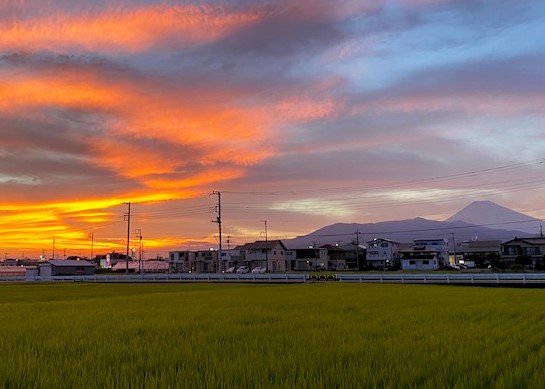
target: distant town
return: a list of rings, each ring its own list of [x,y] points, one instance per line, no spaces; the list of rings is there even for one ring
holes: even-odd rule
[[[0,262],[0,277],[9,277],[30,275],[43,276],[69,276],[119,272],[134,273],[257,273],[314,272],[413,271],[422,271],[478,269],[545,270],[545,236],[510,239],[506,241],[496,240],[480,240],[451,242],[450,249],[448,239],[418,239],[410,243],[401,243],[390,239],[378,238],[362,243],[328,244],[317,247],[311,246],[289,250],[281,240],[260,240],[224,250],[215,249],[191,251],[185,250],[169,252],[168,258],[157,258],[150,260],[138,259],[114,252],[96,256],[92,259],[75,257],[48,260],[6,259]]]

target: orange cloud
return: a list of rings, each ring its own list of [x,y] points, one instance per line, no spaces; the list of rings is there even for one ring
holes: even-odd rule
[[[94,156],[92,163],[110,170],[121,176],[136,179],[153,175],[174,173],[190,159],[208,165],[220,162],[246,165],[261,160],[270,154],[270,149],[258,146],[267,134],[265,128],[271,123],[271,118],[233,107],[211,106],[202,107],[190,104],[187,97],[181,96],[180,106],[175,92],[166,92],[161,96],[150,95],[143,89],[121,82],[112,84],[101,80],[90,72],[79,73],[68,71],[61,75],[15,77],[4,82],[1,92],[5,98],[0,100],[0,110],[9,113],[15,110],[26,111],[30,108],[54,106],[68,108],[82,108],[112,113],[101,125],[102,130],[109,134],[106,138],[91,137],[86,140]],[[150,148],[132,141],[155,139],[171,144],[189,147],[195,151],[186,157],[182,154],[173,158],[163,154],[163,150]]]
[[[170,38],[173,45],[212,42],[235,28],[254,23],[266,14],[265,8],[239,12],[230,11],[220,6],[206,6],[184,5],[173,6],[163,5],[151,5],[130,8],[120,7],[112,7],[96,12],[89,12],[84,15],[75,15],[59,12],[52,16],[28,18],[9,22],[3,22],[0,26],[0,47],[6,49],[26,49],[45,48],[56,51],[60,48],[73,47],[86,50],[98,49],[103,50],[140,51],[150,47],[169,43],[163,43],[164,39]]]
[[[89,241],[88,233],[105,223],[122,222],[121,216],[125,211],[108,212],[104,211],[120,206],[125,201],[130,201],[136,204],[154,203],[168,200],[180,196],[166,193],[140,195],[136,194],[125,199],[118,198],[90,199],[77,201],[37,204],[32,205],[24,204],[0,204],[0,246],[20,250],[26,250],[28,254],[36,253],[43,247],[51,247],[54,238],[58,247],[64,247],[74,249],[83,249],[89,246]],[[116,241],[112,242],[106,234],[101,241],[99,237],[95,243],[97,248],[108,249],[119,249],[120,243]]]

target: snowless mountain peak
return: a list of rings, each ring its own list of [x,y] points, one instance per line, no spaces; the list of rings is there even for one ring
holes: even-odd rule
[[[531,233],[536,233],[539,228],[540,220],[519,212],[510,209],[497,204],[491,201],[475,201],[456,213],[446,220],[447,222],[462,221],[471,224],[505,230],[512,230],[514,229]]]

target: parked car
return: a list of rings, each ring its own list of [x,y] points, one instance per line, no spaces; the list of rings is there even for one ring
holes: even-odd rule
[[[237,274],[248,273],[249,271],[249,267],[247,266],[240,266],[236,271]]]
[[[236,271],[236,267],[230,267],[223,272],[225,273],[235,273]]]
[[[444,266],[439,270],[454,271],[460,270],[461,269],[457,266],[455,265],[451,265],[449,264]]]
[[[258,267],[260,266],[253,268],[251,272],[252,273],[257,274],[261,274],[266,273],[266,268],[264,267]]]

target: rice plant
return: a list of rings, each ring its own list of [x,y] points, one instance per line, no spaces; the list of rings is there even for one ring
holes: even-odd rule
[[[323,283],[294,285],[140,284],[0,284],[0,318],[3,334],[0,350],[4,362],[0,365],[0,387],[50,388],[77,387],[102,388],[137,387],[238,388],[415,388],[540,387],[544,379],[545,355],[545,291],[537,289],[480,288],[419,285],[381,285]]]

